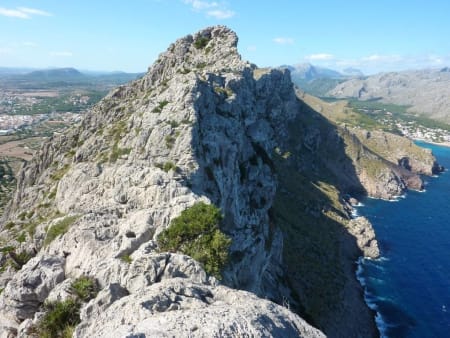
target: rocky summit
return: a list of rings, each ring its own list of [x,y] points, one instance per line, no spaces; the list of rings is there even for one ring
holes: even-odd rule
[[[78,337],[320,337],[377,336],[373,314],[364,303],[361,287],[356,280],[354,262],[361,255],[376,257],[379,253],[373,230],[367,219],[351,220],[351,196],[370,195],[389,198],[409,188],[422,188],[418,172],[430,174],[435,163],[431,154],[413,157],[413,146],[388,158],[379,152],[373,136],[342,128],[306,104],[292,84],[288,70],[261,69],[241,59],[237,49],[237,35],[227,27],[215,26],[177,40],[156,61],[142,78],[114,90],[86,114],[81,123],[63,134],[53,136],[21,170],[14,197],[5,210],[1,224],[0,337],[40,337],[43,332]],[[214,206],[221,210],[214,232],[201,228],[207,214],[194,214],[200,204]],[[174,228],[174,241],[183,243],[176,249],[164,250],[161,239]],[[193,228],[202,229],[195,238]]]

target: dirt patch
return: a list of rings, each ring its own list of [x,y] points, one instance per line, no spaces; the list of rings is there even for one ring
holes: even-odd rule
[[[27,144],[31,142],[33,143],[37,142],[41,143],[43,138],[30,138],[25,140],[18,140],[7,142],[3,144],[0,144],[0,156],[10,157],[14,157],[28,161],[33,157],[34,150]]]

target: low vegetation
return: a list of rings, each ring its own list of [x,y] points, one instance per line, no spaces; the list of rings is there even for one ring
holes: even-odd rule
[[[163,109],[169,102],[170,101],[164,100],[160,102],[159,102],[157,106],[151,111],[154,113],[161,113]]]
[[[129,254],[125,254],[119,257],[123,262],[130,264],[132,263],[132,258]]]
[[[47,302],[42,306],[45,313],[41,320],[36,325],[32,327],[31,332],[27,332],[32,335],[36,335],[41,338],[52,338],[56,337],[61,338],[67,338],[72,337],[76,326],[80,321],[80,309],[83,303],[88,301],[96,296],[98,292],[98,286],[96,280],[90,277],[83,276],[72,282],[71,289],[74,295],[74,296],[62,301]]]
[[[63,234],[67,232],[69,228],[79,217],[80,216],[68,216],[66,217],[49,228],[47,232],[46,237],[44,241],[44,246],[48,246],[54,239]]]
[[[98,291],[98,286],[96,281],[93,277],[82,276],[74,281],[71,285],[71,288],[76,297],[81,300],[86,302],[93,298],[97,295]]]
[[[57,337],[62,338],[67,338],[72,337],[75,327],[80,321],[80,317],[79,315],[81,304],[78,299],[70,298],[64,301],[48,302],[44,304],[44,308],[45,314],[38,324],[34,329],[32,333],[36,334],[41,338],[53,338]]]
[[[198,37],[194,42],[194,44],[195,48],[199,49],[203,49],[207,45],[210,40],[209,38],[205,37],[201,36],[203,37]]]
[[[70,169],[70,165],[69,164],[65,164],[64,166],[54,172],[50,177],[53,181],[59,181],[69,170]]]
[[[213,205],[209,205],[203,202],[199,202],[182,212],[180,216],[172,220],[170,226],[159,235],[158,240],[160,249],[164,251],[177,252],[181,252],[190,256],[202,264],[207,273],[221,280],[221,271],[227,263],[229,258],[229,248],[231,244],[231,239],[220,230],[219,225],[222,219],[221,211]]]

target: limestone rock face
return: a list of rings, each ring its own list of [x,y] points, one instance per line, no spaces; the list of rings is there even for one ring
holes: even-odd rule
[[[232,290],[222,286],[213,287],[202,284],[188,282],[184,279],[175,278],[142,289],[138,292],[128,295],[124,295],[104,310],[97,310],[98,306],[94,301],[89,303],[82,315],[83,322],[78,327],[75,333],[75,337],[149,337],[232,337],[251,336],[260,337],[264,336],[277,337],[326,337],[319,331],[311,327],[287,309],[268,301],[259,299],[254,295],[248,292]],[[109,290],[97,298],[103,298],[115,292]]]
[[[53,288],[65,279],[64,270],[64,258],[46,255],[43,255],[38,257],[31,259],[8,283],[0,296],[0,331],[15,331],[15,324],[29,318],[32,318],[46,299]]]
[[[364,217],[358,217],[351,220],[348,226],[349,232],[353,234],[357,239],[357,243],[358,247],[363,251],[364,257],[373,258],[371,259],[379,258],[380,254],[379,249],[374,230],[370,222]]]
[[[282,303],[283,299],[291,299],[291,292],[285,283],[282,259],[283,241],[280,229],[269,226],[269,213],[277,185],[271,153],[286,135],[286,122],[297,114],[299,104],[287,71],[271,70],[256,75],[256,67],[242,60],[237,51],[237,35],[226,27],[216,26],[178,40],[163,53],[143,78],[114,90],[86,115],[80,125],[50,140],[19,174],[17,191],[4,216],[5,221],[14,221],[17,227],[31,227],[33,232],[24,244],[17,243],[17,250],[38,254],[9,281],[0,299],[6,305],[0,309],[0,320],[9,319],[3,326],[11,335],[22,332],[39,319],[39,308],[45,301],[68,297],[71,280],[81,276],[94,276],[103,291],[83,309],[82,321],[77,330],[78,337],[132,333],[138,336],[182,336],[191,328],[194,336],[219,336],[228,335],[321,336],[320,332],[286,309],[251,294],[219,286],[217,279],[207,276],[200,263],[179,253],[159,253],[156,238],[184,210],[199,201],[216,204],[223,212],[222,230],[232,238],[229,263],[223,273],[223,283]],[[15,286],[31,279],[33,292]],[[61,228],[61,234],[50,238],[50,229]],[[50,256],[52,273],[47,273]]]

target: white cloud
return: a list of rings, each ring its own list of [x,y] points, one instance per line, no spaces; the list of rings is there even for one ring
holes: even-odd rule
[[[219,1],[193,0],[182,0],[184,4],[189,5],[191,9],[197,12],[201,12],[208,17],[212,17],[218,19],[228,19],[232,17],[237,13],[229,9],[224,1]]]
[[[50,51],[50,56],[55,57],[72,57],[73,55],[73,53],[69,51],[52,51],[51,53]]]
[[[315,61],[323,61],[330,60],[334,59],[334,55],[326,53],[316,53],[318,54],[313,54],[306,56],[305,57],[306,60]]]
[[[19,10],[2,8],[0,6],[0,15],[10,17],[25,19],[29,19],[29,15]]]
[[[374,54],[361,58],[362,61],[369,62],[398,62],[404,60],[402,59],[404,58],[399,55],[387,55]]]
[[[41,10],[32,8],[24,7],[19,7],[18,10],[24,13],[31,15],[48,16],[52,16],[52,14],[48,12]]]
[[[23,46],[28,47],[38,47],[38,44],[34,42],[28,41],[26,41],[22,43]]]
[[[207,11],[207,16],[216,18],[217,19],[227,19],[233,17],[235,14],[236,13],[230,10],[210,10],[212,11]]]
[[[216,2],[205,1],[197,0],[183,0],[183,2],[189,5],[194,9],[199,11],[202,10],[219,7],[219,4]]]
[[[52,14],[48,12],[41,10],[32,8],[24,7],[19,7],[15,9],[9,9],[1,7],[0,8],[0,15],[3,16],[16,18],[25,19],[29,19],[33,16],[51,16]]]
[[[273,41],[274,42],[281,45],[290,45],[294,44],[294,39],[289,37],[276,37],[278,38],[274,38]]]

